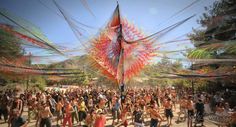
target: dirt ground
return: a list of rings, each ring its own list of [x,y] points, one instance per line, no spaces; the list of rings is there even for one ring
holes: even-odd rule
[[[181,122],[176,122],[178,116],[177,114],[178,110],[175,110],[174,112],[174,116],[172,122],[172,126],[170,127],[187,127],[187,121]],[[111,126],[112,122],[112,119],[111,114],[108,114],[106,118],[107,118],[106,126],[104,127],[113,127]],[[204,123],[205,127],[216,127],[218,126],[205,119],[205,122]],[[3,120],[0,120],[0,127],[8,127],[6,122],[5,124]],[[28,127],[35,127],[35,120],[31,120],[31,121],[28,125]],[[145,118],[145,126],[151,126],[149,125],[150,119],[146,118]],[[132,124],[131,117],[128,117],[129,122],[129,126],[127,127],[133,127],[134,125]],[[27,110],[26,107],[23,113],[23,117],[27,119]],[[161,127],[166,127],[167,121],[162,121],[161,123]],[[53,121],[53,127],[56,127],[56,123],[55,120],[51,120]],[[79,127],[78,124],[74,124],[74,127]],[[164,111],[162,108],[161,112],[164,116]],[[114,127],[118,127],[120,125],[118,124]],[[55,119],[55,118],[56,117],[52,118]],[[82,124],[83,126],[83,123]]]

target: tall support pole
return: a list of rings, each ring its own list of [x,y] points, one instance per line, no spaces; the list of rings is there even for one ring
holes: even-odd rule
[[[122,25],[120,16],[119,5],[118,1],[117,0],[118,12],[118,19],[120,24],[118,29],[118,33],[117,42],[119,43],[120,49],[118,69],[119,70],[118,75],[119,73],[118,83],[120,84],[118,84],[120,87],[120,91],[121,103],[123,103],[125,99],[125,91],[124,76],[124,48],[123,43],[125,42],[122,42],[123,38],[122,29]]]
[[[30,78],[31,77],[27,76],[26,89],[28,92],[29,82]],[[31,64],[31,51],[29,54],[29,60],[28,63],[30,67]]]
[[[191,79],[192,91],[193,96],[194,94],[194,86],[193,79]]]
[[[192,93],[194,96],[194,86],[193,77],[191,80],[192,89]],[[191,63],[191,70],[195,69],[193,67],[193,63]]]

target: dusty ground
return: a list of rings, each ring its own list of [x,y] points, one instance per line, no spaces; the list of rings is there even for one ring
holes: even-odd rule
[[[174,117],[172,121],[172,127],[187,127],[187,121],[178,123],[176,122],[177,118],[177,114],[178,110],[174,111]],[[113,127],[111,126],[112,122],[111,114],[108,114],[107,116],[107,120],[106,127]],[[204,123],[205,127],[216,127],[218,126],[214,124],[207,120],[206,119]],[[32,120],[28,125],[28,127],[35,127],[35,120]],[[8,127],[6,123],[5,124],[3,120],[0,120],[0,127]],[[145,126],[149,127],[147,126],[149,126],[150,119],[146,118],[145,121]],[[131,121],[131,119],[132,118],[128,117],[129,121],[129,127],[133,127],[134,126]],[[161,124],[161,127],[166,127],[167,122],[165,121],[164,120]],[[26,108],[24,114],[23,112],[23,117],[26,118],[27,118],[27,110]],[[53,126],[56,127],[56,122],[53,122]],[[78,127],[77,123],[76,125],[75,123],[74,127]],[[163,113],[164,111],[162,110],[161,112]]]

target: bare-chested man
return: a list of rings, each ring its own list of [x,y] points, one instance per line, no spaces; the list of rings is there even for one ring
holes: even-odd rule
[[[165,111],[165,115],[167,119],[167,126],[170,126],[172,123],[173,113],[172,109],[173,105],[170,98],[169,97],[165,103],[164,102]]]
[[[8,122],[8,126],[9,125],[11,120],[13,117],[13,110],[16,109],[19,111],[21,117],[23,109],[23,103],[21,99],[20,100],[20,95],[21,94],[17,93],[14,98],[14,99],[10,105],[10,114]]]
[[[53,116],[50,110],[50,104],[48,103],[43,102],[42,107],[42,108],[39,112],[39,118],[41,119],[40,123],[40,127],[44,127],[46,124],[46,127],[51,127],[51,122],[50,118],[53,117]]]
[[[194,114],[194,104],[192,100],[192,96],[190,96],[188,97],[187,106],[186,104],[188,111],[188,120],[187,125],[188,127],[192,127],[192,121]]]
[[[56,106],[57,122],[57,126],[58,125],[59,120],[62,125],[63,111],[62,110],[63,106],[63,102],[62,98],[59,98],[58,102]]]
[[[151,120],[150,123],[150,127],[155,127],[160,126],[161,121],[164,121],[163,120],[163,119],[159,113],[158,109],[153,107],[155,106],[153,105],[152,104],[149,108],[148,112],[150,115]],[[157,122],[159,122],[160,120],[160,123]]]
[[[183,116],[184,120],[185,121],[187,114],[186,116],[187,112],[186,114],[187,101],[185,97],[182,97],[179,101],[180,108],[180,112],[178,113],[178,117],[177,121],[179,122],[180,121],[180,117],[183,113],[184,117]]]

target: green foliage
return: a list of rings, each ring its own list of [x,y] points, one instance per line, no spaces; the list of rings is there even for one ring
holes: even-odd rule
[[[23,55],[23,51],[20,44],[18,43],[19,41],[20,40],[16,38],[11,34],[10,33],[3,31],[5,30],[0,29],[0,50],[1,48],[0,53],[0,58],[16,58]]]
[[[161,78],[157,78],[159,77],[169,73],[177,73],[184,68],[183,67],[181,63],[182,62],[177,61],[173,62],[169,60],[166,58],[162,58],[160,62],[156,63],[157,64],[148,65],[145,67],[140,75],[140,77],[147,77],[148,79],[149,80],[145,80],[143,84],[157,86],[155,85],[162,86],[169,86],[173,85],[182,84],[183,86],[183,81],[184,83],[185,79],[179,79]]]
[[[234,0],[221,0],[219,1],[215,1],[212,6],[206,7],[205,8],[205,9],[207,12],[203,14],[198,22],[204,26],[208,26],[209,21],[213,20],[211,19],[217,16],[228,15],[235,13],[235,5],[236,1]],[[218,23],[222,24],[221,22]]]
[[[188,54],[188,58],[195,59],[205,59],[203,58],[208,59],[213,57],[211,53],[211,52],[208,51],[203,49],[197,49],[190,51]]]
[[[193,29],[193,33],[189,35],[189,39],[190,38],[195,47],[195,49],[191,51],[188,52],[187,57],[193,59],[235,59],[236,57],[236,30],[235,32],[236,24],[235,18],[236,10],[236,1],[234,0],[218,0],[220,1],[215,1],[212,6],[208,7],[205,7],[206,12],[202,15],[198,21],[204,28],[203,28],[199,30]],[[196,80],[195,82],[195,86],[200,87],[197,89],[203,89],[207,88],[207,85],[209,85],[210,79],[204,80],[200,79],[202,80]],[[214,69],[221,68],[222,65],[216,62],[211,64],[199,66],[198,67],[197,69],[201,69],[205,67],[216,68]],[[215,79],[213,84],[218,84],[219,82],[223,82],[229,79]],[[225,61],[225,65],[233,67],[236,64],[226,63]],[[219,73],[228,73],[229,71],[225,71],[223,70]]]
[[[73,73],[73,74],[62,76],[64,79],[57,81],[48,81],[49,84],[56,84],[54,83],[63,84],[70,84],[81,85],[89,83],[91,81],[92,77],[91,73],[87,72],[87,70],[83,67],[87,64],[85,60],[86,59],[85,56],[79,56],[72,59],[67,60],[62,62],[50,65],[47,67],[52,69],[55,68],[69,68],[72,70],[64,70],[64,71],[69,73]],[[80,59],[84,59],[84,61],[82,60]]]
[[[236,45],[235,41],[236,37],[236,30],[235,32],[236,24],[235,19],[236,9],[235,4],[236,6],[236,1],[234,0],[222,0],[220,1],[215,1],[213,5],[209,7],[205,7],[206,11],[200,18],[201,19],[197,21],[206,29],[197,30],[193,29],[193,33],[188,35],[190,36],[189,37],[196,48],[196,49],[188,53],[189,58],[224,58],[225,55],[233,55],[235,56],[236,49]]]
[[[35,77],[31,77],[29,85],[30,83],[31,86],[29,87],[36,87],[40,90],[44,90],[46,86],[47,86],[45,77],[41,76],[33,76]]]
[[[112,87],[117,86],[116,82],[112,81],[106,77],[101,75],[97,75],[99,76],[96,78],[98,78],[96,82],[96,85],[101,85],[110,86],[114,86]]]
[[[3,60],[5,59],[10,60],[14,60],[20,57],[24,54],[24,51],[21,46],[19,42],[20,40],[13,36],[12,34],[5,31],[1,29],[0,30],[0,59]],[[1,78],[6,81],[4,82],[10,83],[15,82],[12,77],[4,74],[2,74],[4,73],[0,74],[0,78]]]
[[[235,43],[232,44],[234,45],[228,45],[228,41],[232,41],[236,39],[235,31],[236,25],[235,19],[236,9],[235,4],[236,6],[236,1],[234,0],[223,0],[219,1],[215,1],[213,5],[209,7],[205,7],[207,12],[204,13],[198,22],[206,29],[197,30],[193,29],[193,33],[188,35],[192,42],[196,48],[204,48],[211,52],[212,51],[219,50],[215,48],[217,48],[221,47],[221,49],[228,49],[223,51],[226,53],[231,53],[234,49],[235,51]]]
[[[199,30],[193,29],[193,32],[187,36],[189,37],[191,41],[194,45],[196,47],[201,44],[204,43],[205,39],[205,35],[204,37],[205,33],[205,30]]]

